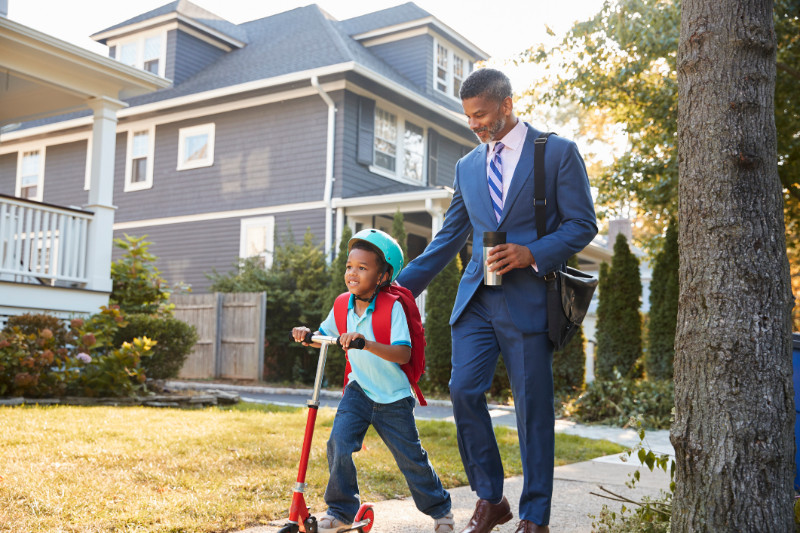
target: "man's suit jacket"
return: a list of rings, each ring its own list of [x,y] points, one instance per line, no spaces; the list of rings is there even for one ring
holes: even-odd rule
[[[502,276],[502,289],[516,326],[527,334],[547,331],[546,286],[542,276],[563,267],[567,259],[587,246],[597,233],[596,218],[584,163],[574,142],[555,136],[550,136],[545,149],[547,235],[540,239],[537,235],[534,206],[534,141],[541,133],[526,123],[528,130],[519,161],[510,184],[501,219],[497,222],[489,196],[486,168],[488,144],[482,144],[458,161],[456,166],[455,191],[442,228],[422,254],[402,270],[397,281],[417,296],[463,247],[471,232],[473,236],[472,257],[464,270],[450,320],[451,325],[458,319],[483,280],[482,238],[485,231],[507,231],[507,242],[524,245],[530,249],[538,267],[538,273],[531,268],[518,268]]]

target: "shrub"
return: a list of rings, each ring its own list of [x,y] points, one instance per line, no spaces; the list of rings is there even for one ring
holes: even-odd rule
[[[349,226],[344,226],[337,254],[328,269],[329,280],[325,290],[323,309],[327,312],[332,309],[336,297],[347,290],[343,278],[346,266],[348,254],[348,244],[353,234]],[[331,350],[327,359],[325,369],[325,378],[328,386],[335,386],[343,383],[346,360],[342,352],[335,350]],[[315,327],[309,326],[313,331]]]
[[[600,485],[599,489],[607,494],[592,494],[625,504],[637,506],[633,508],[623,505],[619,514],[611,510],[605,504],[598,516],[589,515],[594,519],[593,530],[599,533],[669,533],[672,510],[672,499],[675,487],[674,477],[675,471],[675,461],[665,454],[657,455],[645,445],[645,432],[641,419],[630,419],[630,425],[636,425],[640,442],[634,448],[627,451],[627,458],[623,456],[623,461],[636,456],[642,466],[646,466],[651,472],[658,469],[670,475],[670,485],[667,491],[661,491],[657,497],[645,497],[638,501],[617,494]],[[640,479],[639,468],[629,474],[630,478],[625,484],[633,490]]]
[[[167,379],[176,378],[198,338],[195,327],[173,317],[167,316],[140,314],[127,315],[127,325],[116,332],[114,342],[115,346],[120,346],[125,342],[134,342],[135,338],[146,337],[155,341],[151,356],[142,360],[141,366],[147,377],[154,379]]]
[[[599,303],[597,329],[597,359],[596,376],[601,379],[611,379],[616,368],[623,377],[632,378],[638,377],[640,373],[637,363],[642,354],[640,303],[642,288],[637,259],[630,250],[624,234],[619,234],[615,243],[611,267],[607,269],[601,268],[601,282],[599,290]]]
[[[426,373],[422,382],[426,390],[449,393],[449,382],[451,374],[451,329],[449,323],[461,275],[461,261],[458,255],[429,283],[427,291],[425,315],[426,351]]]
[[[565,404],[563,415],[583,423],[598,423],[623,426],[633,417],[641,417],[648,428],[666,429],[670,426],[671,412],[674,405],[674,388],[671,380],[655,381],[623,379],[617,373],[617,378],[609,381],[596,380],[586,386],[586,390]]]
[[[127,324],[117,307],[102,307],[101,312],[86,319],[73,319],[68,330],[57,318],[46,315],[26,315],[13,319],[0,333],[0,396],[18,395],[36,398],[70,395],[93,396],[117,396],[130,395],[143,388],[145,375],[140,366],[141,357],[147,357],[154,343],[146,338],[137,338],[133,342],[115,346],[113,340],[117,330]]]
[[[647,354],[645,360],[645,367],[648,377],[656,379],[673,379],[674,344],[677,322],[677,314],[679,293],[678,276],[679,257],[678,248],[678,227],[676,219],[672,219],[668,226],[662,251],[656,256],[651,283]]]
[[[125,251],[122,256],[111,264],[112,292],[109,299],[111,303],[119,306],[124,313],[153,313],[160,310],[169,310],[166,306],[170,293],[166,281],[161,276],[155,265],[156,257],[147,250],[152,243],[144,240],[148,236],[132,237],[125,234],[125,239],[114,239],[115,246]]]

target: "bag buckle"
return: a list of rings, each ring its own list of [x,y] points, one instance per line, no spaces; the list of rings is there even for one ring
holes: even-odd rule
[[[543,137],[538,137],[535,139],[534,140],[534,144],[544,144],[547,142],[548,138],[547,136]]]
[[[556,279],[556,275],[555,271],[545,274],[546,275],[542,278],[546,281],[552,281]]]

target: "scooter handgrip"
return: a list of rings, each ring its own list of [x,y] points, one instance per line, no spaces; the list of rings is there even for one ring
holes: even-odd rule
[[[309,331],[305,336],[303,342],[308,343],[313,343],[312,336],[313,338],[313,332]]]
[[[350,348],[357,349],[364,349],[366,342],[367,341],[363,338],[359,338],[352,340],[350,344]],[[340,340],[337,340],[337,344],[341,347],[341,343]]]

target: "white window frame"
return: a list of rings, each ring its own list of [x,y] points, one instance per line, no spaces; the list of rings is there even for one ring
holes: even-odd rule
[[[22,185],[22,180],[23,158],[25,153],[38,151],[40,153],[38,179],[36,186],[36,195],[32,198],[27,198],[29,200],[41,202],[43,199],[44,175],[45,169],[46,145],[42,144],[22,146],[17,153],[17,166],[15,190],[15,196],[21,199]]]
[[[435,92],[456,101],[460,102],[460,97],[453,94],[454,86],[455,60],[458,59],[462,60],[463,70],[461,79],[462,85],[464,80],[471,71],[472,64],[469,58],[464,54],[454,52],[457,48],[453,45],[445,40],[433,38],[433,88]],[[446,88],[443,92],[438,86],[439,81],[438,74],[438,49],[441,45],[447,52]]]
[[[379,166],[374,163],[375,144],[373,138],[373,163],[368,167],[370,172],[407,184],[418,185],[427,185],[428,132],[426,121],[418,117],[409,115],[400,108],[381,101],[376,101],[375,112],[375,121],[378,117],[378,108],[394,115],[397,119],[396,160],[394,172]],[[405,178],[405,153],[404,140],[407,121],[422,129],[423,135],[422,175],[421,181]]]
[[[275,244],[274,232],[275,228],[275,216],[261,216],[263,217],[244,218],[240,220],[240,245],[239,258],[258,257],[262,257],[264,261],[264,268],[269,269],[272,265],[274,256]],[[265,251],[257,256],[247,256],[247,230],[251,227],[260,227],[266,227],[266,236]]]
[[[153,183],[154,153],[155,140],[155,125],[137,127],[128,130],[125,173],[124,192],[128,192],[148,189],[152,189]],[[132,164],[133,146],[134,134],[144,131],[148,131],[148,151],[145,180],[141,182],[132,182]]]
[[[179,129],[179,137],[177,167],[177,171],[213,166],[214,160],[215,130],[215,123],[203,124]],[[206,134],[208,138],[208,148],[206,156],[202,159],[191,161],[186,161],[185,144],[186,139],[193,136],[201,135]]]
[[[128,44],[136,44],[136,60],[133,66],[144,71],[144,65],[145,41],[150,38],[155,37],[160,37],[161,41],[161,47],[158,59],[158,76],[165,78],[166,69],[167,43],[167,31],[162,29],[139,33],[132,37],[124,38],[117,40],[108,42],[107,45],[115,47],[115,59],[120,61],[121,47]]]

